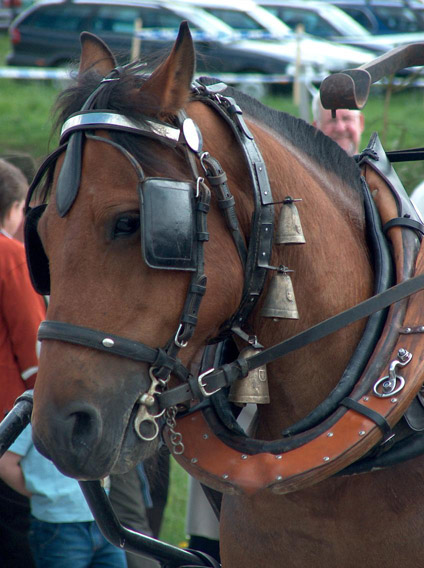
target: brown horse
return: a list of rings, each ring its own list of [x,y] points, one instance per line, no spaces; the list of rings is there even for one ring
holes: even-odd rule
[[[99,337],[71,340],[61,337],[59,327],[44,335],[34,399],[33,426],[35,445],[66,474],[81,479],[99,479],[112,472],[124,472],[156,450],[157,438],[145,420],[140,436],[133,424],[148,395],[181,383],[177,372],[156,376],[150,366],[163,369],[174,357],[175,335],[183,368],[195,367],[203,350],[238,309],[243,293],[243,265],[213,193],[206,225],[211,238],[204,243],[204,272],[208,280],[194,331],[188,341],[179,332],[192,271],[172,266],[169,271],[141,257],[139,235],[150,216],[141,213],[139,191],[145,175],[151,180],[165,178],[193,185],[193,169],[185,153],[178,118],[182,110],[198,125],[203,137],[203,150],[219,160],[234,196],[242,240],[249,244],[253,207],[248,168],[229,125],[210,107],[191,95],[195,58],[189,31],[184,25],[170,55],[149,77],[133,66],[118,69],[111,53],[101,41],[87,33],[82,36],[82,54],[77,84],[64,92],[59,99],[60,122],[82,109],[92,117],[100,107],[140,123],[145,132],[114,131],[96,116],[91,130],[75,131],[50,163],[46,186],[49,192],[48,204],[38,222],[38,232],[49,264],[50,296],[47,319],[104,332],[101,349],[94,345]],[[338,568],[420,566],[424,526],[421,458],[404,465],[363,475],[334,477],[300,491],[279,495],[266,490],[250,495],[224,495],[221,514],[221,554],[224,568],[324,566]],[[305,123],[235,93],[266,165],[277,216],[285,196],[303,199],[299,205],[306,245],[273,247],[269,265],[290,267],[300,319],[261,318],[260,311],[274,271],[270,271],[264,292],[249,317],[248,325],[266,348],[372,296],[373,272],[366,237],[358,167],[336,144]],[[275,441],[284,429],[311,412],[335,387],[364,329],[363,320],[268,365],[270,403],[259,408],[254,438]],[[145,347],[140,361],[107,349],[117,336]],[[171,216],[165,203],[149,220],[167,231],[160,218]],[[148,357],[160,347],[165,363],[154,362]],[[152,132],[156,126],[170,127],[164,136]],[[145,193],[142,208],[155,200]],[[174,246],[174,237],[167,232],[167,240]],[[178,136],[171,144],[174,129]],[[191,143],[198,150],[200,142]]]

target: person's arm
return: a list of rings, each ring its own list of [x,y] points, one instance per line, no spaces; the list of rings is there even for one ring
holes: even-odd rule
[[[2,298],[2,315],[6,322],[9,332],[9,337],[22,380],[22,390],[34,388],[38,364],[37,341],[37,334],[40,323],[45,317],[45,306],[43,298],[35,292],[30,281],[25,259],[24,252],[22,252],[22,257],[18,257],[21,263],[8,273],[3,283]]]
[[[20,464],[22,456],[9,451],[6,451],[4,455],[0,459],[0,478],[13,489],[19,493],[27,497],[31,497],[31,493],[27,490],[23,473]]]

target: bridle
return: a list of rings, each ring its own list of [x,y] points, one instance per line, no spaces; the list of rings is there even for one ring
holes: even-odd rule
[[[49,294],[48,263],[36,227],[46,205],[30,208],[31,197],[47,169],[53,165],[61,153],[66,152],[57,183],[56,206],[61,218],[66,215],[74,203],[80,184],[83,138],[110,145],[122,154],[130,163],[137,174],[142,216],[142,247],[145,262],[153,268],[191,271],[191,277],[177,330],[164,347],[152,348],[142,343],[111,334],[63,322],[43,321],[39,330],[39,340],[58,340],[88,347],[149,364],[150,388],[140,399],[140,408],[136,422],[150,421],[154,426],[153,434],[147,437],[136,430],[141,438],[150,440],[156,437],[159,431],[157,420],[167,409],[178,404],[173,400],[157,402],[157,397],[165,392],[171,373],[179,379],[190,394],[177,402],[186,402],[191,398],[202,400],[212,395],[202,375],[195,379],[178,358],[179,351],[186,346],[196,327],[198,310],[206,288],[203,245],[209,238],[206,221],[210,200],[210,191],[198,171],[196,158],[218,196],[220,205],[231,233],[246,275],[242,301],[237,311],[223,329],[223,333],[234,331],[255,345],[257,339],[247,335],[242,328],[262,292],[271,253],[274,215],[271,191],[264,162],[234,100],[214,93],[199,83],[193,89],[193,95],[211,102],[231,126],[238,139],[242,140],[254,191],[255,210],[252,221],[252,236],[247,249],[238,226],[233,197],[228,188],[225,175],[218,161],[202,150],[202,137],[197,126],[184,112],[179,113],[176,126],[147,117],[137,121],[111,111],[94,108],[97,100],[108,82],[119,80],[119,71],[114,70],[87,99],[81,110],[70,117],[63,125],[60,140],[60,148],[47,158],[36,175],[29,191],[26,209],[26,237],[28,261],[33,282],[39,293]],[[188,182],[146,177],[140,164],[129,151],[109,138],[95,135],[92,130],[125,131],[152,138],[172,147],[182,146],[194,181]],[[183,218],[178,220],[180,244],[187,251],[184,256],[162,253],[167,241],[171,241],[169,227],[155,226],[159,217],[151,214],[160,207],[163,216],[164,199],[173,216],[177,208]],[[181,399],[182,390],[178,390],[176,398]],[[241,359],[240,363],[242,371],[245,363]],[[162,242],[157,242],[164,231]]]
[[[200,82],[194,83],[192,96],[215,109],[230,127],[244,155],[250,176],[254,206],[249,244],[247,248],[237,223],[234,200],[227,185],[225,173],[216,159],[202,151],[202,137],[196,124],[183,113],[178,114],[176,126],[147,117],[137,121],[111,111],[93,108],[98,97],[108,82],[119,79],[119,73],[114,71],[100,83],[79,112],[69,118],[62,127],[61,146],[42,165],[31,186],[27,202],[26,236],[28,261],[34,285],[41,293],[46,293],[46,258],[38,265],[40,255],[44,252],[35,227],[46,205],[30,208],[31,197],[44,174],[62,152],[66,152],[57,185],[57,208],[60,215],[65,217],[77,196],[81,172],[82,136],[97,142],[109,144],[127,158],[137,174],[142,219],[147,203],[151,211],[160,205],[154,199],[163,194],[189,212],[181,239],[189,252],[184,258],[174,258],[171,253],[161,260],[152,233],[154,227],[145,214],[143,224],[143,254],[147,265],[160,269],[188,270],[192,274],[178,327],[165,346],[156,348],[112,334],[64,322],[46,321],[40,325],[39,340],[58,340],[98,350],[148,364],[151,384],[147,392],[140,397],[135,430],[143,440],[151,441],[159,434],[159,423],[164,413],[172,435],[177,410],[182,406],[186,409],[190,401],[204,401],[223,388],[244,377],[252,370],[386,307],[424,287],[424,274],[410,279],[283,342],[248,358],[240,356],[234,361],[209,369],[195,377],[178,358],[179,351],[187,345],[195,330],[200,303],[206,289],[206,277],[204,273],[203,243],[209,238],[206,222],[211,192],[204,182],[205,177],[215,192],[244,269],[245,276],[242,300],[236,312],[222,328],[220,338],[235,334],[255,347],[259,346],[256,337],[245,332],[243,328],[262,292],[268,270],[277,269],[270,265],[273,236],[274,204],[264,162],[260,152],[243,118],[241,109],[232,98],[221,93],[227,86],[221,83],[208,86]],[[108,138],[94,135],[90,131],[99,129],[125,131],[152,138],[171,147],[182,146],[192,174],[192,182],[186,182],[146,177],[142,168],[133,155],[121,145]],[[152,423],[153,434],[146,436],[140,428],[142,422]],[[169,389],[168,381],[172,373],[181,383]],[[197,163],[203,168],[203,176],[199,175]]]

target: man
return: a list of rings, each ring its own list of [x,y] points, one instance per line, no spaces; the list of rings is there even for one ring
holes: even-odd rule
[[[336,117],[332,119],[331,111],[323,108],[318,91],[313,98],[312,103],[313,125],[335,141],[350,155],[352,156],[358,153],[361,136],[364,129],[364,117],[360,110],[337,109],[336,113]]]

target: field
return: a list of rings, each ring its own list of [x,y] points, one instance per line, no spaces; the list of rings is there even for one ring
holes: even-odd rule
[[[12,80],[0,78],[0,156],[19,153],[28,153],[38,162],[51,150],[56,146],[57,136],[51,137],[51,126],[52,122],[51,109],[57,95],[63,86],[56,82],[44,81]],[[423,127],[420,122],[423,115],[424,91],[416,89],[401,90],[390,95],[382,88],[374,88],[369,101],[364,111],[366,125],[362,146],[365,146],[370,135],[374,130],[380,133],[384,145],[388,150],[424,146]],[[178,544],[185,539],[184,527],[187,492],[187,474],[173,462],[172,469],[171,489],[161,538],[173,544]],[[424,178],[424,163],[414,163],[395,166],[409,193]],[[267,97],[263,102],[271,106],[297,115],[298,112],[290,94],[278,96]],[[4,57],[8,50],[8,37],[0,34],[0,68],[4,63]]]

